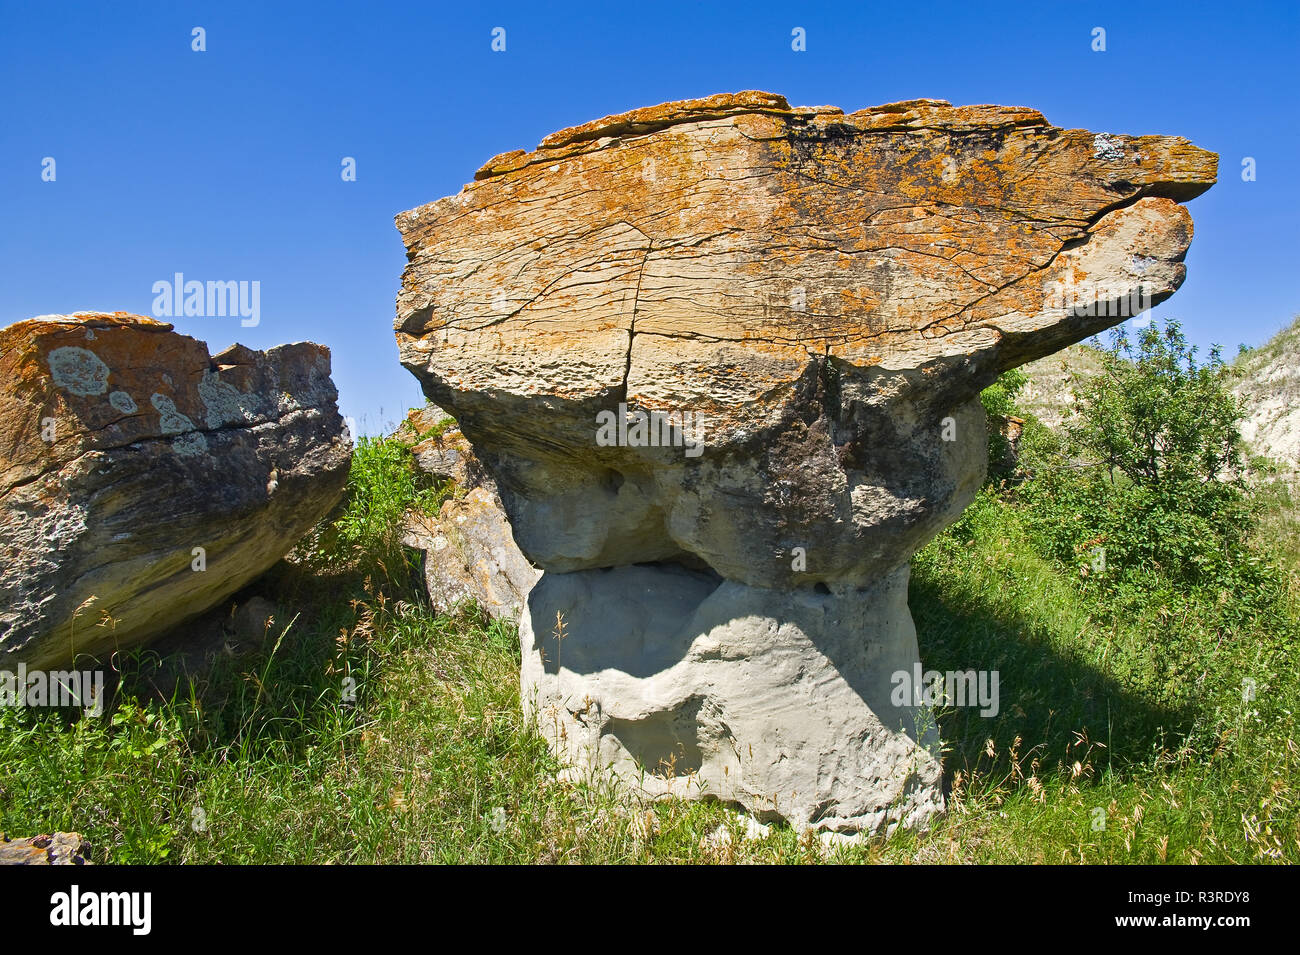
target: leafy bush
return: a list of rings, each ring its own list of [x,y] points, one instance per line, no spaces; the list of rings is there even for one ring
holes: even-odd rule
[[[1227,389],[1228,370],[1217,346],[1211,350],[1208,363],[1197,364],[1196,347],[1188,345],[1177,322],[1169,321],[1162,329],[1154,323],[1142,330],[1135,349],[1122,327],[1113,331],[1111,348],[1102,352],[1100,374],[1075,381],[1080,417],[1070,431],[1079,449],[1107,468],[1112,484],[1120,474],[1134,484],[1150,488],[1179,488],[1194,495],[1187,502],[1201,514],[1216,514],[1226,499],[1241,496],[1242,444],[1238,424],[1242,416],[1241,404]]]
[[[1175,321],[1161,329],[1154,324],[1143,330],[1135,347],[1120,329],[1103,355],[1100,374],[1075,380],[1077,418],[1061,440],[1032,427],[1026,431],[1021,460],[1033,477],[1017,493],[1045,554],[1067,566],[1132,609],[1158,593],[1180,603],[1195,593],[1212,598],[1224,623],[1265,609],[1279,596],[1278,577],[1248,545],[1257,513],[1241,475],[1240,405],[1226,387],[1226,369],[1216,348],[1202,365]]]
[[[1028,376],[1020,367],[1005,372],[990,386],[981,392],[980,398],[986,412],[991,418],[1000,417],[1017,416],[1019,413],[1015,403],[1016,397],[1028,381]]]

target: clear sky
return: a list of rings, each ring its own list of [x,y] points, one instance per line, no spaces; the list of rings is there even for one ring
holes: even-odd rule
[[[176,327],[218,349],[236,340],[257,348],[308,338],[331,346],[343,411],[373,434],[422,401],[415,379],[399,365],[391,327],[404,257],[393,214],[458,191],[483,161],[502,151],[530,147],[555,130],[642,105],[749,88],[784,93],[793,104],[859,107],[918,97],[1035,107],[1057,126],[1133,134],[1178,134],[1221,154],[1219,185],[1189,205],[1197,226],[1186,284],[1157,314],[1180,319],[1199,344],[1259,344],[1300,311],[1300,157],[1300,5],[1289,3],[922,3],[594,3],[584,7],[543,3],[225,2],[0,2],[0,325],[39,314],[95,309],[151,313],[154,283],[181,272],[187,279],[260,282],[260,325],[245,328],[233,317],[177,318]],[[506,28],[506,52],[492,52],[492,29]],[[806,30],[806,52],[791,50],[792,28]],[[356,159],[356,182],[341,179],[343,157]],[[1094,26],[1106,29],[1106,52],[1092,50]],[[1256,181],[1242,181],[1242,158],[1255,159]],[[206,52],[192,51],[194,27],[205,29]],[[55,159],[55,181],[42,180],[46,156]]]

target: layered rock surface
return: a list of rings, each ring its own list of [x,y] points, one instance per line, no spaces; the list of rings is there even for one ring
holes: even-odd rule
[[[351,453],[337,409],[328,349],[312,343],[289,344],[258,352],[237,344],[211,357],[205,344],[150,319],[119,312],[45,316],[0,329],[0,666],[21,662],[32,668],[91,661],[150,640],[205,611],[268,569],[327,512],[343,491]]]
[[[1182,282],[1192,223],[1181,203],[1212,185],[1218,158],[1178,138],[1056,129],[1034,110],[920,100],[846,113],[831,107],[793,108],[773,93],[745,92],[636,110],[550,135],[534,152],[510,152],[488,162],[461,192],[397,216],[408,256],[395,324],[402,359],[435,402],[450,410],[495,478],[522,553],[545,570],[523,622],[525,696],[568,758],[671,789],[687,777],[699,790],[806,823],[847,831],[922,820],[941,802],[922,712],[879,699],[881,670],[915,657],[915,638],[902,599],[908,558],[967,505],[985,472],[986,428],[977,394],[1003,370],[1052,352],[1168,297]],[[545,642],[558,625],[569,626],[552,659]],[[798,659],[800,663],[754,669],[753,660]]]
[[[429,406],[413,410],[393,438],[409,445],[418,469],[430,480],[449,483],[453,490],[435,515],[414,511],[408,515],[402,543],[424,553],[422,571],[431,607],[440,612],[450,611],[466,600],[473,600],[494,619],[518,621],[527,597],[540,572],[529,563],[516,544],[494,482],[455,423],[439,407]]]

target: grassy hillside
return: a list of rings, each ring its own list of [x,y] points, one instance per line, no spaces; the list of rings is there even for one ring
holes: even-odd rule
[[[1242,429],[1243,437],[1258,454],[1275,459],[1293,479],[1300,470],[1300,317],[1280,331],[1266,345],[1241,352],[1233,363],[1232,371],[1237,380],[1233,390],[1245,404],[1246,414]]]
[[[0,829],[19,835],[59,829],[83,832],[100,862],[813,862],[1300,862],[1300,741],[1294,732],[1300,655],[1295,602],[1227,629],[1207,629],[1201,608],[1155,600],[1140,613],[1113,614],[1107,599],[1079,569],[1044,557],[1027,511],[1005,493],[986,488],[964,517],[916,557],[911,596],[925,666],[942,670],[995,667],[1001,671],[1002,711],[990,720],[966,710],[940,710],[950,811],[931,831],[833,851],[782,826],[751,841],[734,813],[719,805],[670,802],[644,806],[608,787],[560,783],[544,744],[520,719],[517,634],[474,611],[438,617],[423,606],[392,546],[395,515],[422,501],[404,444],[363,441],[344,510],[278,582],[280,640],[256,656],[230,659],[201,685],[167,703],[148,700],[129,666],[113,708],[99,719],[0,708]]]
[[[1071,384],[1074,374],[1089,375],[1098,373],[1100,362],[1096,348],[1087,344],[1076,344],[1056,353],[1023,366],[1022,370],[1028,379],[1017,399],[1020,410],[1036,419],[1049,428],[1059,428],[1067,418],[1074,403]]]

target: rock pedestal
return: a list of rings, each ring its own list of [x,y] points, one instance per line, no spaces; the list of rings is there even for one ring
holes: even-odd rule
[[[786,819],[839,831],[878,830],[893,822],[918,825],[942,808],[937,731],[921,708],[893,706],[891,674],[911,671],[919,656],[907,601],[906,565],[871,587],[827,594],[758,588],[673,566],[635,566],[544,575],[531,594],[521,631],[525,704],[555,752],[571,766],[609,768],[650,794],[720,799],[745,805],[758,819]]]
[[[450,411],[495,479],[522,554],[545,571],[530,596],[522,628],[524,700],[557,751],[579,772],[609,772],[650,792],[735,800],[758,814],[848,833],[922,824],[943,805],[933,724],[912,698],[895,705],[890,683],[917,662],[916,638],[906,605],[907,560],[971,501],[987,466],[986,420],[977,396],[1001,371],[1057,350],[1166,299],[1182,282],[1192,223],[1181,203],[1212,185],[1218,158],[1180,139],[1056,129],[1034,110],[919,100],[848,113],[829,107],[793,108],[776,94],[746,92],[637,110],[552,134],[534,151],[493,158],[460,193],[397,216],[408,256],[395,326],[402,359],[434,402]]]

